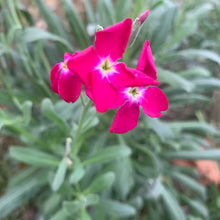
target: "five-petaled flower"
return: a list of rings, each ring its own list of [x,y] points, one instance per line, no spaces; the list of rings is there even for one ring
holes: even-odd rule
[[[124,133],[136,127],[138,122],[139,114],[139,106],[142,106],[143,112],[153,118],[155,117],[159,117],[163,115],[161,112],[167,110],[168,106],[168,101],[164,93],[158,88],[154,86],[150,87],[147,85],[145,85],[149,87],[140,86],[136,79],[129,87],[121,89],[119,98],[116,103],[116,105],[122,105],[118,110],[114,120],[110,128],[110,132],[120,133]],[[157,78],[155,65],[151,51],[150,44],[149,46],[149,41],[146,41],[140,56],[136,69],[155,79]]]
[[[118,93],[117,88],[124,87],[130,84],[135,78],[135,77],[126,67],[124,63],[120,62],[116,63],[122,56],[126,48],[129,38],[131,32],[132,24],[132,20],[128,18],[121,22],[96,33],[95,49],[91,46],[81,52],[76,56],[70,59],[67,64],[68,68],[70,69],[81,79],[85,86],[87,93],[93,100],[95,105],[98,112],[104,112],[108,110],[114,103],[118,97]]]
[[[122,57],[132,33],[132,20],[128,18],[121,22],[111,26],[103,30],[96,32],[95,47],[91,46],[80,52],[73,54],[65,53],[64,62],[56,64],[51,71],[51,89],[62,97],[66,102],[75,102],[81,93],[82,83],[85,87],[85,91],[89,98],[93,100],[97,111],[101,113],[106,112],[107,110],[119,107],[115,118],[110,128],[110,132],[120,133],[124,133],[136,127],[139,115],[139,105],[143,108],[144,113],[152,117],[159,117],[164,115],[160,112],[168,109],[168,102],[164,93],[158,88],[154,86],[159,84],[157,80],[156,70],[150,46],[148,41],[146,41],[137,64],[136,69],[129,68],[122,62],[118,62]],[[138,21],[142,24],[148,16],[149,10],[139,16]]]

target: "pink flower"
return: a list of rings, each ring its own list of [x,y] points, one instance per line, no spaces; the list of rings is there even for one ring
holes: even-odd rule
[[[110,128],[110,132],[119,133],[124,133],[129,131],[137,126],[140,111],[138,110],[140,105],[143,109],[144,113],[152,117],[159,117],[163,115],[160,111],[166,111],[168,108],[168,101],[164,93],[158,88],[154,86],[150,87],[144,88],[150,84],[146,84],[141,86],[138,78],[135,79],[129,87],[120,90],[120,95],[116,103],[115,102],[115,107],[121,105],[117,112],[114,120]],[[151,51],[151,49],[148,41],[146,41],[140,56],[136,69],[144,73],[153,79],[157,79],[156,69]],[[151,81],[154,82],[155,86],[155,81]]]
[[[112,106],[118,98],[119,94],[118,92],[118,88],[122,88],[129,85],[135,78],[135,76],[130,69],[126,67],[124,63],[121,62],[117,63],[115,62],[120,59],[125,51],[130,36],[132,25],[132,20],[128,18],[121,22],[96,33],[95,50],[92,45],[75,56],[68,60],[67,64],[68,68],[74,72],[81,80],[85,86],[86,92],[89,97],[93,99],[95,106],[98,112],[104,112],[111,108]]]
[[[65,53],[64,58],[64,62],[57,63],[53,68],[52,68],[50,77],[51,83],[51,88],[54,92],[59,94],[61,98],[65,100],[67,102],[75,102],[78,98],[80,95],[82,88],[82,84],[78,77],[67,67],[67,61],[72,57],[76,56],[78,52],[77,52],[73,55],[69,53]]]
[[[143,109],[144,113],[148,115],[153,118],[155,117],[159,117],[163,115],[160,111],[166,111],[168,107],[168,102],[166,97],[164,93],[158,88],[154,86],[152,87],[147,87],[146,89],[142,87],[129,87],[121,91],[121,97],[122,95],[125,101],[124,102],[118,110],[115,117],[113,122],[110,128],[110,132],[119,133],[119,134],[127,132],[136,127],[137,126],[140,110],[139,112],[139,107],[140,105]]]

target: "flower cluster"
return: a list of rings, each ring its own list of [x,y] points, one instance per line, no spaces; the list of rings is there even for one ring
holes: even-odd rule
[[[103,30],[96,32],[95,39],[95,47],[91,46],[82,51],[73,54],[65,53],[63,62],[56,64],[51,71],[51,89],[67,102],[75,102],[80,95],[83,84],[87,95],[93,101],[97,111],[103,113],[110,109],[119,107],[117,111],[116,116],[110,128],[110,132],[121,133],[127,132],[137,126],[140,111],[139,108],[142,107],[144,113],[152,117],[159,117],[163,115],[161,112],[167,110],[168,106],[167,96],[158,88],[154,86],[159,84],[157,80],[156,70],[150,46],[149,41],[145,42],[144,46],[135,69],[127,67],[125,63],[119,61],[123,56],[132,33],[132,20],[128,18],[121,22],[111,26]],[[149,14],[148,10],[139,17],[140,24],[142,24]]]

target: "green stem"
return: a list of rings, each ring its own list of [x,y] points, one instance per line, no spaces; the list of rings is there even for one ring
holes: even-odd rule
[[[89,100],[86,105],[85,105],[82,113],[80,118],[77,130],[75,134],[75,137],[73,138],[72,149],[72,153],[73,157],[75,157],[80,149],[81,145],[80,139],[80,135],[83,125],[86,114],[89,109],[90,105],[91,107],[92,102],[93,101]]]

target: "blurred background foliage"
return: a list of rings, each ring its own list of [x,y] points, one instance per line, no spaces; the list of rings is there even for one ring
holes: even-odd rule
[[[50,7],[42,0],[26,1],[0,0],[0,142],[1,146],[0,151],[0,219],[21,219],[58,220],[73,219],[85,220],[90,219],[101,220],[136,219],[151,220],[220,220],[219,171],[216,161],[220,160],[219,140],[220,100],[220,69],[220,2],[216,0],[115,0],[81,1],[61,0],[56,8]],[[135,67],[145,40],[150,41],[158,72],[158,80],[169,101],[169,110],[161,119],[153,119],[145,115],[141,115],[138,127],[124,135],[109,134],[108,129],[115,113],[114,109],[106,114],[97,114],[93,106],[89,109],[82,124],[79,125],[79,119],[83,117],[83,106],[80,100],[73,104],[67,104],[50,90],[49,76],[51,67],[63,59],[64,52],[74,52],[93,44],[96,25],[109,26],[127,17],[134,19],[146,9],[151,9],[150,14],[133,46],[127,50],[123,58],[129,67]],[[72,145],[69,138],[73,139]],[[77,134],[77,142],[74,139]]]

